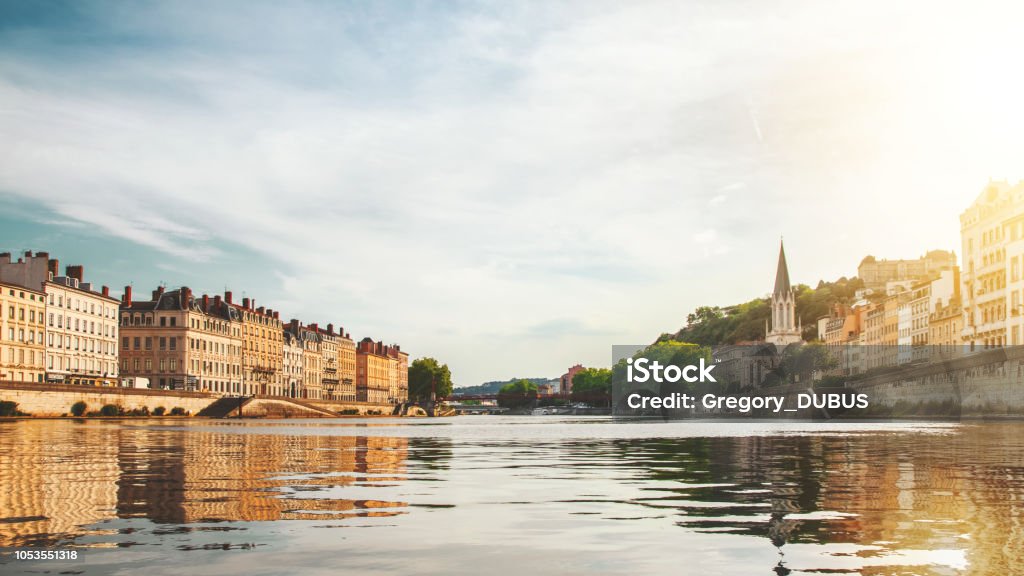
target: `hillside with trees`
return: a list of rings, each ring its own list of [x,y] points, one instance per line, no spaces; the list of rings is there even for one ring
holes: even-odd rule
[[[456,395],[482,395],[497,394],[505,385],[524,380],[532,383],[537,386],[548,383],[552,380],[548,378],[511,378],[513,379],[502,381],[492,381],[474,386],[458,387],[452,392]]]
[[[769,298],[756,298],[746,303],[723,307],[701,306],[687,316],[687,325],[677,332],[662,334],[658,342],[673,341],[687,342],[708,346],[760,340],[764,337],[765,321],[770,318]],[[856,291],[863,287],[863,281],[858,278],[849,279],[843,277],[833,282],[820,281],[815,289],[802,284],[795,286],[797,314],[803,325],[803,337],[806,342],[818,339],[817,328],[817,319],[828,314],[835,304],[849,305],[853,303]]]

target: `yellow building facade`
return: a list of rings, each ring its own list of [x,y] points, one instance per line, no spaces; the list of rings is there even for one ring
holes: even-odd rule
[[[227,291],[224,296],[224,301],[238,312],[241,323],[242,345],[242,390],[244,395],[265,395],[282,396],[287,395],[286,377],[284,373],[284,333],[278,312],[262,307],[256,307],[255,301],[249,298],[243,298],[241,305],[234,303],[233,292]]]
[[[43,382],[45,377],[45,293],[12,284],[0,283],[0,380],[18,382]]]

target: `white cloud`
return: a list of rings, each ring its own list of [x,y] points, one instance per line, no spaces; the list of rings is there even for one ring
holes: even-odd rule
[[[782,233],[792,238],[793,275],[847,273],[867,248],[813,242],[816,224],[870,185],[902,186],[872,149],[892,110],[887,99],[906,86],[870,67],[887,57],[871,40],[914,14],[909,8],[876,22],[884,6],[744,6],[654,3],[485,6],[467,12],[403,15],[372,7],[357,15],[336,7],[254,6],[244,18],[226,4],[200,14],[176,4],[159,5],[148,15],[121,9],[101,15],[112,32],[133,31],[152,43],[84,47],[72,61],[55,63],[13,48],[0,56],[0,190],[45,201],[62,217],[84,221],[122,238],[189,258],[230,258],[225,241],[267,256],[266,282],[280,283],[289,298],[272,306],[303,317],[331,319],[362,335],[399,341],[415,355],[432,354],[450,362],[459,381],[468,384],[512,374],[553,375],[572,362],[607,363],[611,344],[644,341],[678,325],[687,310],[712,298],[746,299],[771,282],[774,247],[761,248]],[[726,291],[694,286],[689,266],[739,249],[738,262],[719,269]],[[541,341],[521,337],[551,322],[581,328],[578,339],[564,330]],[[38,45],[56,51],[54,39],[42,35]]]

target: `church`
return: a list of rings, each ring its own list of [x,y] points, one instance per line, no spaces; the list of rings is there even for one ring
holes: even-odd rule
[[[794,288],[791,286],[785,254],[784,246],[780,240],[780,250],[774,288],[771,298],[771,321],[765,320],[765,341],[776,345],[777,348],[782,348],[790,344],[802,343],[802,325],[796,314],[796,296]]]

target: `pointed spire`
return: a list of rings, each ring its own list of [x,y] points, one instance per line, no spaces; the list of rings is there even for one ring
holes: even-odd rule
[[[788,268],[785,257],[784,246],[780,238],[780,248],[777,272],[775,283],[774,294],[788,294],[791,289],[790,281],[788,272]]]

